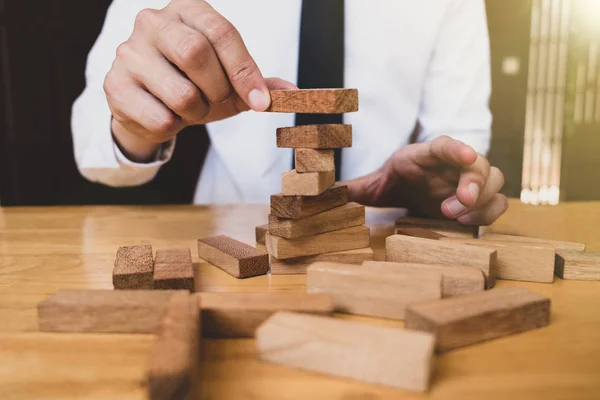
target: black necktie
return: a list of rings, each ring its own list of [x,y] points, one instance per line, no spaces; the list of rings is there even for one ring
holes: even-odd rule
[[[297,82],[299,88],[344,88],[344,0],[303,0],[302,5],[300,36],[298,76]],[[343,124],[343,115],[309,114],[296,114],[296,120],[295,125],[324,124]],[[336,180],[340,180],[341,168],[341,149],[335,149]]]

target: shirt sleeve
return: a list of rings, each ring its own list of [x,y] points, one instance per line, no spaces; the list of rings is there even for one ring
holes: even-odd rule
[[[111,114],[103,88],[104,80],[114,61],[117,47],[128,39],[132,32],[136,16],[142,9],[150,7],[163,8],[169,0],[114,0],[108,10],[103,28],[88,56],[85,74],[87,87],[73,104],[71,122],[75,158],[77,166],[81,174],[90,181],[102,183],[111,186],[132,186],[144,184],[154,178],[161,166],[169,160],[172,154],[175,141],[171,141],[162,148],[154,162],[143,164],[131,162],[122,154],[114,142],[111,131]]]
[[[491,89],[489,40],[484,0],[453,0],[448,9],[439,32],[437,41],[431,58],[424,85],[419,115],[420,132],[417,138],[419,142],[428,141],[443,135],[450,136],[471,146],[479,153],[486,154],[490,147],[492,117],[489,107],[489,100]]]

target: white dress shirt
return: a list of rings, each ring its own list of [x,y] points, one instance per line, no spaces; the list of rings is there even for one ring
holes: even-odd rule
[[[417,141],[424,141],[447,135],[463,141],[484,155],[489,150],[491,115],[488,104],[490,89],[489,45],[484,0],[347,0],[345,12],[345,87],[359,89],[359,112],[344,115],[344,122],[353,125],[353,147],[343,150],[342,179],[355,178],[377,170],[393,152],[407,144],[416,121],[423,127]],[[87,86],[73,106],[72,128],[76,161],[81,174],[90,180],[113,186],[140,185],[152,179],[171,155],[173,146],[162,152],[154,163],[143,164],[133,163],[120,153],[112,138],[110,126],[111,115],[103,89],[104,79],[114,60],[116,47],[130,37],[136,15],[144,8],[164,8],[169,0],[114,0],[108,11],[103,29],[89,55],[86,71]],[[294,114],[247,112],[232,118],[207,125],[211,143],[197,186],[194,202],[199,204],[252,202],[267,203],[270,195],[281,191],[281,174],[292,167],[292,150],[276,148],[275,137],[276,128],[294,125]],[[297,75],[301,0],[211,0],[211,5],[237,27],[264,76],[282,78],[295,83]]]

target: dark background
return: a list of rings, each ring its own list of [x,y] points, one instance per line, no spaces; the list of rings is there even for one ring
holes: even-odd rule
[[[117,204],[188,203],[192,201],[194,189],[202,163],[202,151],[208,140],[202,129],[192,128],[180,134],[173,160],[164,167],[154,181],[137,188],[115,189],[88,182],[80,176],[75,165],[70,128],[71,104],[83,90],[86,57],[101,29],[110,0],[67,0],[53,1],[31,0],[0,0],[0,200],[2,205]],[[488,20],[491,40],[493,93],[490,106],[494,115],[491,162],[505,172],[506,182],[504,193],[517,198],[521,190],[521,174],[527,81],[527,65],[529,44],[530,0],[487,0]],[[521,59],[521,73],[515,76],[503,75],[500,68],[505,56],[515,56]]]

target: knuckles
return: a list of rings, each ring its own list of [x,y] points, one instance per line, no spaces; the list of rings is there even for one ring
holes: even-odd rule
[[[139,12],[136,17],[134,27],[139,30],[144,30],[153,29],[157,27],[158,22],[161,18],[161,11],[153,9],[144,9]]]
[[[198,66],[204,60],[206,60],[211,50],[210,42],[200,34],[191,34],[187,36],[177,44],[176,53],[182,66]]]

